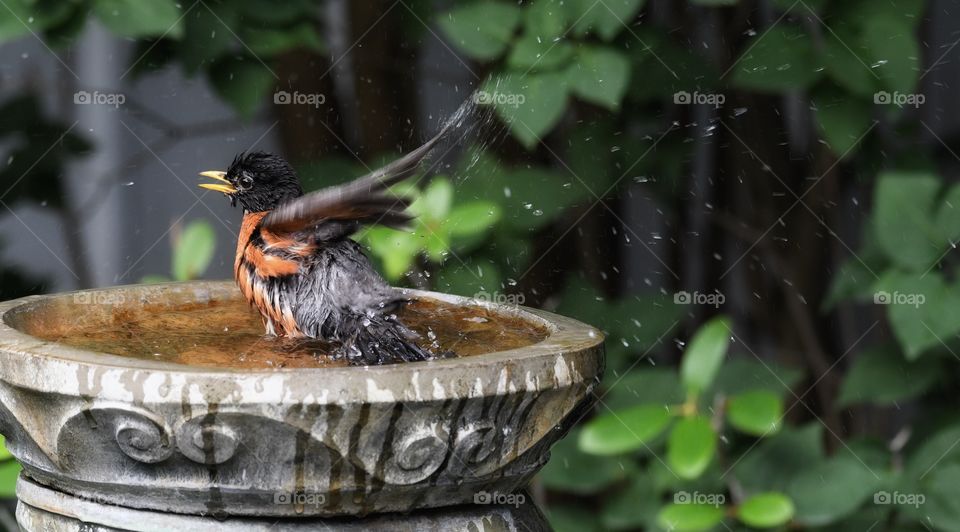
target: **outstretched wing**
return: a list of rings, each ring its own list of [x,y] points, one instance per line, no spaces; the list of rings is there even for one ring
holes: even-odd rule
[[[424,158],[451,130],[458,121],[452,120],[443,127],[439,133],[421,146],[402,157],[370,173],[344,185],[325,188],[301,197],[277,208],[264,218],[263,227],[274,232],[297,232],[310,228],[318,240],[328,240],[343,237],[356,231],[361,225],[375,223],[392,227],[403,227],[413,218],[406,211],[410,201],[390,193],[387,188],[413,175]]]

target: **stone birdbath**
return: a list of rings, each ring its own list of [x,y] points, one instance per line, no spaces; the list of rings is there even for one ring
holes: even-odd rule
[[[24,530],[233,530],[302,529],[503,530],[546,529],[543,517],[522,490],[549,458],[549,448],[574,423],[599,379],[603,364],[602,335],[592,327],[548,312],[430,292],[413,291],[412,320],[422,335],[459,355],[441,360],[374,367],[345,366],[320,354],[324,347],[263,337],[259,322],[231,282],[194,282],[158,285],[138,285],[19,299],[0,304],[0,431],[23,470],[17,486],[19,523]]]

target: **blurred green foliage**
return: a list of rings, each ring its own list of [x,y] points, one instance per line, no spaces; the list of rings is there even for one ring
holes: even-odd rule
[[[177,281],[188,281],[201,278],[208,268],[213,259],[216,248],[216,240],[214,228],[208,220],[199,219],[188,223],[184,226],[176,225],[171,230],[171,277],[160,275],[149,275],[142,278],[140,282],[155,283]]]
[[[662,203],[674,203],[685,191],[691,137],[651,135],[681,93],[776,95],[804,93],[809,98],[819,138],[832,155],[872,183],[872,209],[858,253],[832,275],[823,313],[854,302],[904,297],[918,304],[888,304],[883,311],[897,342],[865,349],[845,368],[835,404],[818,404],[821,414],[860,406],[881,409],[917,400],[922,419],[908,445],[894,445],[864,436],[846,438],[830,453],[823,442],[838,440],[805,401],[812,374],[756,357],[736,339],[728,318],[708,320],[683,348],[679,368],[652,365],[650,354],[682,333],[683,309],[663,290],[612,298],[571,271],[558,294],[542,294],[559,312],[601,326],[607,334],[608,371],[594,416],[557,445],[540,479],[549,491],[551,523],[559,530],[690,530],[762,528],[837,530],[960,530],[960,420],[928,398],[957,374],[960,290],[950,252],[960,235],[960,186],[949,185],[922,154],[893,154],[884,167],[873,124],[880,117],[902,132],[911,119],[902,105],[878,105],[917,89],[922,45],[915,34],[927,5],[923,0],[770,0],[775,25],[746,31],[728,68],[717,64],[694,36],[647,22],[644,0],[486,0],[458,3],[430,20],[451,46],[486,73],[478,86],[519,145],[532,152],[550,150],[540,164],[518,164],[486,151],[468,152],[459,166],[422,184],[396,187],[396,194],[415,197],[416,225],[408,232],[371,227],[359,236],[387,278],[465,295],[501,290],[509,293],[535,261],[535,240],[573,211],[624,189],[628,182],[646,181]],[[189,75],[203,74],[238,115],[249,118],[266,104],[276,82],[268,65],[288,50],[325,51],[316,4],[306,1],[233,0],[178,4],[170,0],[5,0],[12,17],[0,13],[0,43],[37,33],[56,49],[70,44],[90,15],[114,32],[137,41],[137,73],[175,62]],[[34,100],[8,101],[0,133],[17,137],[17,151],[44,149],[67,129],[40,119]],[[211,229],[201,223],[186,227],[174,245],[172,277],[187,280],[203,274],[215,248]],[[64,159],[86,149],[75,136],[65,135],[61,154],[15,191],[18,198],[56,203],[61,197],[56,179]],[[364,172],[355,165],[333,158],[307,162],[299,169],[309,189]],[[739,9],[749,3],[741,0],[691,0],[688,5],[703,9]],[[802,424],[787,423],[791,410],[815,419]],[[18,151],[13,160],[19,165],[38,158]],[[4,170],[17,177],[25,168]]]

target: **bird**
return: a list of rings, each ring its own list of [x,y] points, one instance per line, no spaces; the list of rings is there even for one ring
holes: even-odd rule
[[[398,229],[406,228],[414,217],[406,210],[411,200],[393,194],[389,187],[412,176],[427,155],[453,126],[452,119],[433,138],[404,156],[351,182],[305,194],[295,169],[281,156],[260,151],[240,152],[225,171],[206,171],[199,174],[217,182],[199,184],[202,188],[223,193],[243,209],[234,265],[234,278],[244,298],[260,312],[267,336],[319,339],[335,344],[334,356],[359,365],[375,365],[428,360],[449,354],[436,354],[418,343],[419,336],[396,315],[411,300],[402,290],[389,285],[375,269],[361,247],[351,236],[365,225],[377,224]]]

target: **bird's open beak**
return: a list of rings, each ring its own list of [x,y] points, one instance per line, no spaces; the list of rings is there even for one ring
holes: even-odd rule
[[[198,174],[221,182],[222,183],[203,183],[198,186],[203,188],[220,192],[229,195],[237,192],[236,188],[225,178],[226,173],[222,171],[206,171]]]

